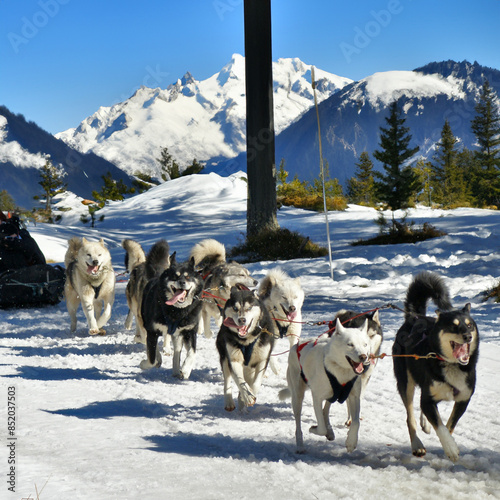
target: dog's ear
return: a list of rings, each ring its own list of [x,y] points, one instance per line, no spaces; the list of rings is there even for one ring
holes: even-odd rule
[[[99,242],[104,248],[106,246],[103,238],[101,238]]]
[[[270,296],[272,288],[272,285],[271,280],[269,276],[266,276],[263,280],[259,289],[259,295],[264,298],[266,298]]]
[[[195,268],[195,261],[194,257],[191,257],[189,261],[189,266],[194,272]]]
[[[298,285],[299,285],[300,287],[301,283],[300,277],[298,277],[294,279],[294,282]]]
[[[365,334],[369,333],[368,332],[368,328],[369,320],[370,319],[366,318],[363,324],[362,328],[362,332]]]
[[[343,333],[344,329],[344,328],[339,318],[337,316],[335,331],[334,333],[337,334],[335,335]]]
[[[372,320],[380,326],[381,326],[379,315],[379,309],[378,309],[371,315]]]
[[[464,313],[469,314],[470,314],[471,306],[471,304],[469,303],[467,303],[462,310]]]
[[[82,237],[82,243],[86,243],[89,241],[84,237]]]
[[[170,259],[170,265],[171,267],[175,265],[176,263],[176,251],[175,251],[171,254]]]
[[[238,288],[236,286],[232,286],[230,290],[230,294],[231,296],[238,291]]]

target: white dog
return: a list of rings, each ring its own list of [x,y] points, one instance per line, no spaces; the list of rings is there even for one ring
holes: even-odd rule
[[[336,330],[331,337],[294,345],[290,350],[287,374],[288,388],[280,391],[280,399],[292,397],[292,407],[296,423],[296,438],[297,452],[301,453],[305,451],[301,426],[301,411],[305,392],[308,386],[311,390],[317,425],[310,428],[311,433],[333,440],[335,436],[329,420],[329,410],[332,402],[347,402],[352,420],[346,440],[347,451],[351,452],[356,448],[358,440],[360,405],[360,384],[355,383],[360,375],[370,366],[370,340],[368,336],[368,322],[366,321],[361,329],[353,328],[344,328],[337,318]]]
[[[293,279],[280,269],[276,268],[268,272],[260,284],[258,293],[260,298],[270,313],[273,320],[275,333],[281,337],[288,337],[291,347],[298,342],[301,334],[302,310],[305,295],[300,283],[300,278]]]
[[[86,239],[75,237],[69,240],[69,245],[65,257],[66,274],[65,295],[67,308],[71,321],[71,332],[76,331],[77,321],[76,313],[80,302],[88,323],[90,335],[105,334],[103,327],[110,318],[115,296],[115,275],[112,267],[110,254],[102,239],[98,242],[91,242]]]
[[[274,335],[280,338],[287,337],[291,346],[297,343],[300,338],[302,327],[302,308],[305,295],[300,283],[300,278],[292,278],[278,268],[269,271],[260,284],[258,293],[261,300],[271,315]],[[279,374],[279,367],[274,357],[271,357],[270,364],[271,369],[275,374]]]

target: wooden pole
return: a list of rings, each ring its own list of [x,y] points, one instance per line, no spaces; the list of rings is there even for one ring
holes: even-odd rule
[[[244,0],[246,95],[247,168],[248,186],[247,219],[247,237],[258,234],[263,228],[278,228],[276,198],[275,141],[273,107],[272,47],[271,40],[271,0]]]

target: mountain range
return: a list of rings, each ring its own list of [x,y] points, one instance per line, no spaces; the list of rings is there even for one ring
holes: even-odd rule
[[[109,173],[116,179],[122,179],[126,185],[130,185],[132,180],[127,174],[112,163],[91,152],[84,154],[74,149],[41,128],[33,122],[26,120],[23,115],[13,113],[4,106],[0,106],[0,190],[5,190],[11,195],[18,206],[30,209],[38,203],[33,200],[34,195],[43,195],[43,190],[39,184],[40,180],[40,168],[44,166],[47,155],[54,166],[62,165],[67,175],[63,179],[69,190],[84,198],[91,198],[93,189],[99,191],[103,184],[102,175]]]
[[[387,127],[388,105],[397,99],[413,139],[409,147],[420,146],[418,155],[425,159],[432,159],[436,143],[439,139],[445,120],[449,121],[451,128],[461,147],[474,148],[476,139],[471,130],[471,121],[476,114],[475,108],[484,79],[488,79],[491,87],[500,95],[500,71],[482,66],[477,63],[447,61],[431,63],[411,71],[392,71],[377,73],[359,81],[348,84],[341,90],[322,102],[318,107],[321,127],[323,159],[328,163],[331,178],[338,178],[342,184],[354,175],[355,165],[363,151],[370,153],[379,148],[380,127]],[[286,168],[292,179],[295,174],[302,180],[311,180],[319,175],[318,123],[315,110],[311,109],[276,137],[276,165],[284,158]],[[218,165],[215,170],[227,174],[246,169],[246,157],[244,153]],[[380,170],[383,166],[373,159],[375,169]]]
[[[142,87],[125,101],[110,107],[102,107],[77,127],[57,134],[58,138],[83,153],[91,151],[114,163],[130,175],[137,171],[159,177],[157,159],[162,147],[166,147],[183,169],[194,159],[211,164],[236,156],[246,149],[245,59],[236,53],[223,69],[206,80],[198,81],[189,72],[166,89]],[[311,67],[296,59],[281,59],[273,63],[275,124],[276,134],[285,129],[312,106],[314,97],[311,82]],[[317,97],[320,102],[353,81],[316,69]]]
[[[44,164],[44,155],[50,154],[54,164],[61,163],[67,172],[68,188],[80,196],[87,197],[102,185],[101,176],[108,171],[116,178],[122,178],[129,184],[131,175],[138,171],[159,177],[157,157],[165,146],[183,169],[195,159],[206,164],[205,172],[213,171],[225,175],[246,170],[245,139],[245,66],[243,57],[236,53],[223,69],[206,80],[198,81],[189,73],[165,89],[141,87],[129,99],[109,107],[102,107],[74,128],[52,136],[24,118],[0,106],[0,169],[2,173],[1,189],[6,189],[21,206],[31,207],[33,194],[40,194],[38,169]],[[387,106],[395,100],[399,101],[412,137],[410,146],[419,145],[422,158],[431,158],[446,118],[462,146],[474,148],[475,139],[470,128],[481,86],[486,78],[494,89],[500,95],[500,71],[469,62],[444,61],[431,63],[411,71],[392,71],[377,73],[356,82],[315,68],[324,160],[328,162],[331,177],[336,177],[343,183],[354,174],[355,166],[362,151],[372,152],[379,147],[380,126],[386,126]],[[302,180],[311,180],[319,175],[318,128],[311,79],[311,67],[294,57],[273,62],[274,90],[273,94],[276,134],[276,165],[283,158],[291,179],[296,175]]]

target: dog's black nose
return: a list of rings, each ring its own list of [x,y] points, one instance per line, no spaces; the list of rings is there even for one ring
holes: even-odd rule
[[[240,317],[238,318],[238,322],[241,326],[242,325],[246,324],[246,318],[244,317]]]
[[[361,363],[362,362],[366,361],[367,357],[365,354],[361,354],[359,357]]]
[[[96,266],[100,263],[99,262],[97,259],[94,259],[92,262],[93,265]]]
[[[465,333],[467,334],[463,334],[463,338],[465,343],[470,343],[472,340],[472,335],[469,333]]]
[[[295,312],[296,310],[296,308],[293,304],[290,308],[290,312]]]

